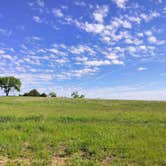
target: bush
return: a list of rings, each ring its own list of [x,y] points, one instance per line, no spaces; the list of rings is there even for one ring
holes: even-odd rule
[[[43,97],[47,97],[47,94],[43,93],[39,96]]]
[[[23,96],[34,96],[39,97],[40,95],[40,93],[35,89],[34,89],[29,92],[24,94]]]
[[[28,95],[31,96],[40,96],[40,93],[35,89],[34,89],[30,91]]]
[[[24,93],[23,96],[28,96],[28,93]]]

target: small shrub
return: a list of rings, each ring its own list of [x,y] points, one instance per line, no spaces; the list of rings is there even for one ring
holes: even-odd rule
[[[57,97],[57,96],[55,92],[50,92],[49,95],[51,97]]]
[[[47,97],[47,94],[43,93],[39,96],[43,97]]]

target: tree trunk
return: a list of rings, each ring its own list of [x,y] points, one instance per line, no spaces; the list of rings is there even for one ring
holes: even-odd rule
[[[5,90],[6,96],[9,96],[9,93],[10,89],[7,89]]]

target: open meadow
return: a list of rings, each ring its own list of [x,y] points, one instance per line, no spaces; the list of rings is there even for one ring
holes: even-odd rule
[[[138,166],[136,165],[147,166],[162,166],[166,165],[166,102],[134,101],[102,100],[80,99],[47,98],[29,97],[0,97],[0,165],[15,166],[19,165],[22,166],[51,166],[62,165],[87,166],[100,165],[107,166],[112,165],[121,166],[125,165]]]

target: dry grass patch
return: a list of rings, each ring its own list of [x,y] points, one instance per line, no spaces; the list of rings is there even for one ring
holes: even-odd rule
[[[54,156],[53,157],[51,163],[51,165],[49,166],[64,166],[66,162],[66,160],[69,158],[65,157],[64,157],[56,155]]]
[[[5,166],[6,162],[7,164],[7,159],[5,158],[0,158],[0,166]]]
[[[114,156],[107,156],[102,162],[102,166],[110,166]]]

